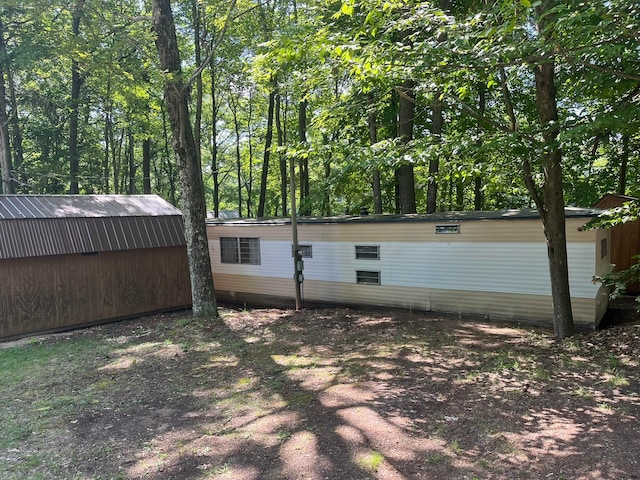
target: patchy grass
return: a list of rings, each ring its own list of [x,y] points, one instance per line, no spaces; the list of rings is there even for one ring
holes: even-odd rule
[[[640,328],[634,325],[579,336],[558,343],[544,330],[467,321],[437,315],[395,312],[375,313],[338,309],[295,312],[282,310],[224,311],[221,319],[194,320],[184,313],[156,316],[10,344],[0,350],[0,479],[112,479],[221,478],[238,479],[493,478],[632,478],[639,475],[638,452]]]

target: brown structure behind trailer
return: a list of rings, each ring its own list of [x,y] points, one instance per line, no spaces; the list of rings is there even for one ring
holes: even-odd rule
[[[637,262],[633,257],[640,254],[640,220],[630,222],[610,228],[610,240],[611,246],[610,259],[611,263],[615,265],[613,271],[617,272],[628,269]],[[622,206],[625,202],[638,201],[638,198],[619,194],[607,194],[600,199],[593,207],[603,209],[611,209]],[[627,284],[627,293],[636,295],[640,293],[640,283]]]
[[[57,196],[7,195],[0,198],[0,339],[8,339],[40,332],[56,331],[148,313],[190,307],[191,297],[187,259],[181,212],[157,196]]]

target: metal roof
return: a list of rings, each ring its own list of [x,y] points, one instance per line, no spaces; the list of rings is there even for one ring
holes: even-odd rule
[[[0,259],[124,250],[186,245],[181,211],[155,195],[1,195],[0,200]]]
[[[513,209],[511,210],[485,211],[454,211],[429,214],[380,214],[356,216],[304,217],[298,217],[297,224],[333,224],[382,223],[405,222],[450,222],[463,221],[496,220],[539,219],[540,215],[536,209]],[[251,225],[255,224],[270,225],[290,224],[290,218],[268,218],[262,219],[243,218],[239,219],[207,219],[207,224],[214,225],[231,224],[235,225],[242,224]],[[604,210],[592,208],[567,207],[564,214],[568,218],[590,218],[600,215]]]

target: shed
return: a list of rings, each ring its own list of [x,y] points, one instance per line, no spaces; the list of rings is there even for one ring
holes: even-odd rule
[[[614,267],[613,271],[617,272],[628,269],[637,262],[632,258],[640,254],[640,219],[610,228],[611,257],[610,260]],[[595,204],[595,208],[607,209],[611,209],[622,206],[625,202],[638,201],[638,198],[619,194],[606,194]],[[630,294],[640,294],[640,283],[627,284],[626,291]]]
[[[34,333],[61,330],[153,312],[189,307],[192,302],[182,215],[179,210],[156,195],[1,195],[0,203],[0,338],[5,339]]]
[[[426,215],[383,215],[301,218],[298,222],[298,236],[304,262],[303,294],[306,302],[328,304],[382,306],[419,310],[479,315],[488,318],[552,325],[553,313],[546,242],[541,221],[536,210],[510,210],[491,212],[454,212]],[[208,236],[216,293],[221,300],[259,304],[290,303],[294,294],[291,225],[288,219],[255,220],[208,220]],[[605,272],[609,266],[608,231],[580,229],[599,210],[567,208],[566,215],[569,271],[574,317],[577,326],[595,329],[607,309],[608,293],[592,280],[593,276]]]

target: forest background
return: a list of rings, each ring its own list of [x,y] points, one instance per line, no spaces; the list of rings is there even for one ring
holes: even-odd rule
[[[359,213],[361,207],[385,213],[535,207],[522,171],[524,162],[532,164],[533,180],[542,185],[541,151],[546,146],[537,111],[533,64],[553,55],[558,117],[556,143],[561,149],[565,204],[590,207],[604,193],[638,194],[638,111],[640,76],[640,10],[634,1],[592,2],[553,2],[544,14],[554,31],[547,36],[533,20],[542,2],[417,2],[237,1],[173,1],[183,67],[187,77],[200,69],[190,91],[192,119],[205,183],[208,210],[236,210],[243,216],[279,216],[287,214],[287,159],[295,160],[301,212],[307,214]],[[6,0],[0,8],[0,113],[4,193],[157,193],[174,203],[178,202],[177,174],[162,91],[163,81],[151,25],[151,5],[135,0],[51,2]],[[407,180],[415,185],[407,195],[400,185]]]

